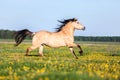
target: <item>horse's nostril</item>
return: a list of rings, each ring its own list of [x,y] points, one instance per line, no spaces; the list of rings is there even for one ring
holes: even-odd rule
[[[85,30],[87,28],[85,27],[82,29]]]

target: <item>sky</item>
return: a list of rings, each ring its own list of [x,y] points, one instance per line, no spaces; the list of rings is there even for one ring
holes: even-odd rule
[[[18,30],[25,29],[29,29],[29,30],[34,32],[42,30],[46,30],[52,32],[56,31],[54,30],[61,24],[56,20],[60,20],[73,18],[77,18],[81,24],[82,23],[85,27],[86,25],[86,30],[84,31],[80,30],[76,30],[74,35],[81,36],[120,36],[120,0],[0,0],[0,29]]]

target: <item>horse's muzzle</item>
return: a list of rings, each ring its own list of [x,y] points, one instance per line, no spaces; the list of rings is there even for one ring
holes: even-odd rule
[[[86,29],[85,25],[82,30],[85,30]]]

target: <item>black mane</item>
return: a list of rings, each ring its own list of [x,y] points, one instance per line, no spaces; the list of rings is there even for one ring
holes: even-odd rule
[[[61,27],[56,28],[56,32],[60,32],[65,25],[69,22],[71,21],[74,22],[72,21],[77,21],[77,19],[75,18],[71,18],[73,19],[69,19],[65,20],[65,19],[62,21],[58,20],[58,22],[63,23],[59,26]]]

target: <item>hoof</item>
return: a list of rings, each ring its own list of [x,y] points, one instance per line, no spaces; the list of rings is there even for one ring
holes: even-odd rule
[[[80,55],[84,56],[83,55],[83,51],[79,51]]]
[[[40,55],[39,55],[39,57],[45,57]]]
[[[28,54],[25,54],[25,56],[28,56]]]
[[[39,57],[43,57],[43,54],[39,54]]]
[[[78,57],[75,58],[78,59]]]

